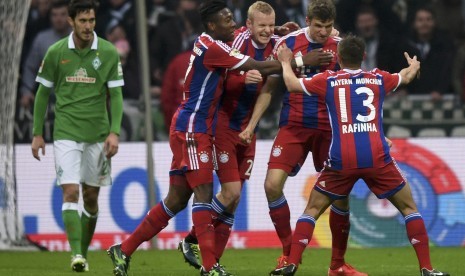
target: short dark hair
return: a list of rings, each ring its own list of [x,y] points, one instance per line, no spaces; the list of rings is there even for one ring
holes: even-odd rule
[[[363,39],[352,34],[349,34],[339,42],[338,47],[338,57],[342,62],[344,66],[353,65],[360,66],[364,56],[365,52],[365,43]]]
[[[68,7],[69,3],[69,1],[67,0],[56,0],[52,1],[51,5],[51,9],[55,9],[64,7]]]
[[[202,23],[206,31],[208,31],[208,24],[209,22],[213,22],[215,21],[214,17],[216,16],[218,12],[228,7],[225,1],[223,0],[207,0],[201,4],[198,10],[201,18]]]
[[[94,10],[95,14],[96,13],[99,6],[99,2],[96,0],[71,0],[68,6],[68,13],[70,17],[74,20],[77,14],[91,10]]]
[[[334,3],[330,0],[312,0],[308,7],[307,12],[307,16],[309,20],[316,19],[317,19],[321,20],[325,22],[331,20],[335,20],[336,16],[336,9]]]

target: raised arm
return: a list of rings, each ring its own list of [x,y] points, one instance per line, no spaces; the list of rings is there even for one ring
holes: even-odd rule
[[[407,52],[404,52],[404,55],[409,65],[409,66],[401,70],[399,73],[401,76],[401,84],[407,84],[411,82],[418,74],[419,77],[420,69],[420,62],[418,61],[416,56],[413,56],[413,58],[410,57]]]

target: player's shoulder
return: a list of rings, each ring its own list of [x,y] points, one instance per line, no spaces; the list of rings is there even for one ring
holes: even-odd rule
[[[335,36],[333,37],[329,37],[325,44],[326,46],[330,46],[332,45],[337,46],[338,44],[342,39],[341,37]]]
[[[278,45],[283,43],[284,42],[289,42],[293,40],[297,39],[301,37],[305,37],[306,36],[306,32],[307,28],[301,28],[301,29],[294,31],[280,38],[277,43]]]
[[[235,31],[235,35],[234,40],[231,45],[232,48],[240,49],[251,39],[251,35],[250,30],[246,27],[241,27]]]
[[[109,41],[104,39],[100,37],[97,37],[97,48],[100,52],[101,51],[108,53],[116,53],[117,55],[117,51],[115,45]]]
[[[60,52],[65,49],[67,49],[69,48],[68,45],[69,36],[66,37],[61,39],[51,45],[48,49],[48,53],[51,54]]]

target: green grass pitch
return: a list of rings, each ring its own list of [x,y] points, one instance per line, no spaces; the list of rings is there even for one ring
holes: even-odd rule
[[[346,255],[346,260],[360,270],[366,272],[371,276],[418,276],[419,274],[416,257],[412,248],[406,247],[404,248],[349,249]],[[70,270],[70,252],[18,252],[0,251],[0,275],[7,276],[45,275],[49,276],[62,275],[77,275]],[[199,275],[198,271],[184,263],[180,252],[173,250],[150,250],[148,251],[138,251],[133,254],[129,274],[134,276],[153,275]],[[265,275],[274,268],[275,260],[280,254],[280,249],[270,249],[238,250],[230,249],[225,252],[221,263],[226,266],[227,270],[236,275],[252,276]],[[431,250],[431,256],[434,266],[441,270],[449,272],[452,276],[465,276],[465,247],[444,248],[434,247]],[[303,262],[296,275],[309,275],[322,276],[326,275],[330,257],[330,249],[321,249],[307,248],[303,258]],[[95,251],[89,253],[90,271],[82,275],[112,275],[112,264],[105,251]]]

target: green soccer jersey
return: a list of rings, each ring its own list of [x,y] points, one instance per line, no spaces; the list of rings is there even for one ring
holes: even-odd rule
[[[107,94],[109,88],[124,86],[122,67],[114,44],[100,38],[94,33],[94,39],[90,48],[76,49],[72,35],[57,42],[50,47],[40,67],[36,81],[49,88],[53,87],[56,97],[54,131],[53,136],[54,140],[65,139],[80,142],[87,142],[91,143],[104,141],[110,131],[110,127],[107,109]],[[43,125],[34,124],[34,133],[40,133]]]

